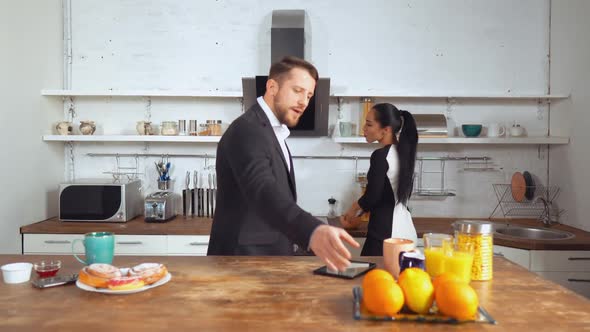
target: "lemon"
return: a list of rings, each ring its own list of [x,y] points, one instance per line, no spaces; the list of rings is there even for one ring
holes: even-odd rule
[[[423,314],[427,314],[432,306],[434,298],[434,287],[431,281],[429,274],[419,268],[407,268],[399,276],[398,282],[404,294],[405,303],[410,310],[416,313]]]

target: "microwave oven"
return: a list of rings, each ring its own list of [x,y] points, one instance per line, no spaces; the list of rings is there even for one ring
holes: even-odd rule
[[[60,184],[58,195],[58,216],[61,221],[107,222],[126,222],[141,214],[143,206],[143,198],[141,192],[141,180],[134,180],[126,182],[116,183],[108,179],[81,179],[73,182]]]

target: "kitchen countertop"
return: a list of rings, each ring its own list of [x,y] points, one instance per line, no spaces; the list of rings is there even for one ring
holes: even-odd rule
[[[210,235],[212,219],[208,218],[187,218],[180,216],[166,223],[146,223],[141,216],[124,223],[99,223],[77,222],[60,222],[57,218],[53,218],[21,227],[20,234],[81,234],[93,231],[109,231],[118,234],[153,235]],[[559,224],[550,227],[553,229],[563,230],[575,234],[575,238],[563,240],[527,240],[495,235],[493,244],[521,249],[536,250],[590,250],[590,233],[568,226]],[[454,233],[450,224],[458,218],[413,218],[416,229],[420,238],[425,233]],[[514,225],[521,225],[542,228],[541,222],[529,219],[513,219],[508,222]],[[366,237],[366,223],[357,229],[347,230],[353,237]],[[500,225],[506,224],[505,219],[494,219],[495,224]]]
[[[315,257],[148,257],[116,256],[114,263],[118,266],[130,266],[143,262],[160,262],[166,264],[172,276],[170,283],[140,293],[125,295],[109,295],[83,291],[74,285],[55,287],[41,290],[33,288],[29,283],[10,285],[0,282],[0,330],[119,331],[143,331],[162,330],[171,331],[200,330],[231,331],[242,330],[265,331],[301,330],[326,331],[356,330],[387,331],[449,330],[474,331],[569,331],[587,329],[590,324],[590,301],[563,287],[546,280],[500,257],[494,257],[494,280],[487,282],[472,282],[482,305],[497,321],[497,325],[470,323],[454,326],[406,322],[354,321],[352,310],[352,288],[361,284],[362,278],[349,280],[313,275],[312,271],[323,264]],[[76,273],[82,266],[70,256],[36,256],[0,255],[0,264],[22,261],[34,262],[43,259],[61,259],[63,264],[60,274]],[[365,260],[376,262],[380,268],[383,264],[381,257],[370,257]]]

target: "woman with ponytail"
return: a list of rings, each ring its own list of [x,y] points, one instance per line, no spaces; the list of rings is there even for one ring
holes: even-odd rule
[[[416,244],[417,236],[409,211],[406,206],[413,189],[414,170],[418,138],[416,124],[411,113],[398,109],[390,103],[375,104],[367,115],[366,122],[364,126],[364,135],[368,143],[377,141],[382,147],[374,151],[371,156],[369,170],[367,174],[367,185],[365,193],[358,201],[354,202],[345,215],[341,217],[341,222],[344,228],[355,228],[361,223],[360,215],[365,212],[370,212],[367,237],[361,253],[362,256],[383,256],[383,240],[391,237],[412,239]]]

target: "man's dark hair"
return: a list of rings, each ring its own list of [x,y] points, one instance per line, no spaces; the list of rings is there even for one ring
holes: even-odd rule
[[[314,79],[317,82],[319,78],[318,71],[312,64],[305,60],[294,56],[286,56],[278,62],[273,64],[270,69],[268,78],[276,81],[280,83],[290,71],[294,68],[300,68],[306,70]]]

